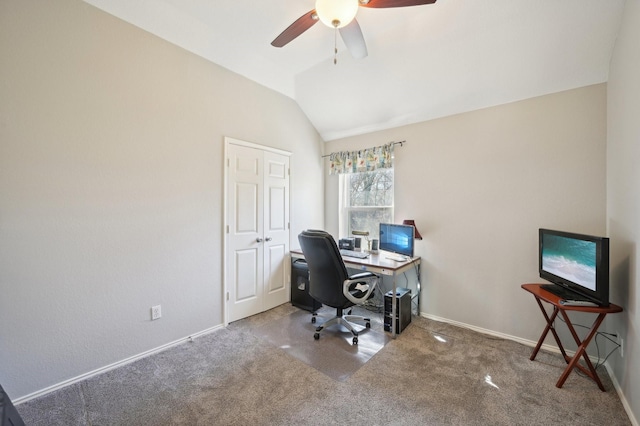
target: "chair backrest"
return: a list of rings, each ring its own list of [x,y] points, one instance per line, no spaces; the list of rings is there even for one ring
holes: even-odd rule
[[[348,274],[335,240],[328,232],[316,230],[307,230],[299,234],[298,238],[309,269],[310,278],[309,283],[309,295],[321,303],[336,308],[344,308],[354,305],[343,295],[343,283],[348,278]]]

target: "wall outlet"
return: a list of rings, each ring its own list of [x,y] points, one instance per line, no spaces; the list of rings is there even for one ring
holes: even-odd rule
[[[624,341],[620,333],[616,333],[616,339],[620,349],[620,356],[623,357],[624,357]]]
[[[619,337],[620,351],[621,358],[622,357],[624,357],[624,341],[622,337]]]
[[[161,318],[161,305],[156,305],[151,308],[151,320],[155,320]]]

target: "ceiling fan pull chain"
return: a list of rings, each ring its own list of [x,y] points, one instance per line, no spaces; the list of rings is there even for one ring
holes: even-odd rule
[[[338,64],[337,63],[337,51],[338,53],[337,44],[337,40],[338,28],[336,27],[334,31],[334,65]]]

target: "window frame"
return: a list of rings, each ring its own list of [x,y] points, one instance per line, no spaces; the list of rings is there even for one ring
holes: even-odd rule
[[[339,175],[339,236],[352,236],[350,227],[352,220],[352,213],[356,212],[370,212],[374,210],[382,210],[387,212],[388,221],[393,222],[394,215],[395,187],[395,173],[393,168],[377,169],[372,171],[344,174]],[[351,206],[350,191],[351,178],[355,175],[362,173],[370,173],[383,172],[387,173],[391,171],[391,205],[359,206]],[[354,229],[356,230],[369,232],[369,239],[379,239],[378,233],[379,231],[378,224],[381,222],[377,222],[373,229]]]

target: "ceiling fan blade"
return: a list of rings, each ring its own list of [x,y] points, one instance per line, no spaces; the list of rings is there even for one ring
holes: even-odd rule
[[[362,59],[368,55],[366,44],[360,27],[356,19],[353,19],[351,23],[339,29],[342,38],[346,46],[353,58],[358,59]]]
[[[370,0],[367,2],[362,0],[359,5],[363,7],[376,8],[383,8],[404,7],[421,5],[432,4],[436,2],[436,0]]]
[[[283,47],[314,25],[319,20],[314,9],[299,18],[295,21],[287,28],[275,39],[271,43],[272,46],[277,47]]]

